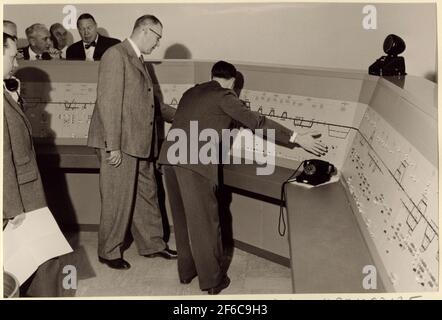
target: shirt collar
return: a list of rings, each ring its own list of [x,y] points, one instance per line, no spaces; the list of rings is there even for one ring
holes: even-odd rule
[[[37,60],[36,55],[37,57],[37,53],[36,53],[32,50],[30,46],[27,48],[29,48],[28,53],[29,51],[29,59],[32,60]],[[41,54],[40,55],[41,57]]]
[[[138,58],[140,58],[141,54],[141,52],[137,45],[134,43],[132,39],[128,38],[127,39],[131,45],[135,52]]]

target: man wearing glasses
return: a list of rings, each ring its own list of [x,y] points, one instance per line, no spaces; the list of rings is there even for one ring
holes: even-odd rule
[[[131,37],[108,49],[103,56],[99,68],[99,76],[97,90],[97,102],[92,116],[88,138],[88,146],[96,148],[100,163],[101,218],[99,232],[98,255],[100,261],[115,269],[128,269],[131,265],[122,258],[122,248],[126,233],[129,227],[140,255],[150,258],[157,257],[168,259],[176,259],[176,251],[169,249],[163,238],[163,225],[157,197],[157,186],[154,174],[154,160],[158,155],[158,134],[155,120],[158,116],[171,123],[176,109],[164,104],[155,106],[153,84],[143,59],[143,54],[149,54],[158,46],[162,33],[162,24],[155,16],[145,15],[136,20]]]

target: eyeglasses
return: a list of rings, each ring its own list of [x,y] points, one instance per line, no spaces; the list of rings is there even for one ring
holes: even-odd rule
[[[147,28],[154,33],[157,37],[157,41],[159,41],[162,37],[162,35],[161,35],[152,29],[151,28]]]

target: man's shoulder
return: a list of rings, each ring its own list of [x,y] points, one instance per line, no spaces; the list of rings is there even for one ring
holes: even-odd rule
[[[70,48],[81,47],[82,47],[82,40],[78,40],[80,41],[75,42],[68,47],[68,51]]]
[[[70,52],[74,50],[83,49],[83,47],[82,40],[78,41],[70,45],[66,50],[68,52]]]
[[[220,86],[219,83],[213,80],[211,81],[209,81],[201,83],[195,85],[192,89],[199,90],[211,91],[216,92],[222,92],[228,90]]]
[[[19,56],[18,60],[19,59],[29,60],[29,44],[28,46],[22,47],[17,49],[17,50],[19,54]]]
[[[99,37],[99,42],[101,41],[103,43],[107,45],[114,45],[122,42],[118,39],[104,36],[100,34]]]
[[[235,95],[234,91],[230,89],[225,88],[221,86],[215,81],[207,81],[209,82],[202,83],[196,86],[195,85],[195,89],[206,93],[210,95],[214,95],[222,97],[223,96],[228,96],[232,94]]]
[[[119,56],[123,56],[127,55],[126,51],[122,42],[119,42],[109,47],[103,54],[103,55],[102,59],[108,56],[113,56],[111,57]]]

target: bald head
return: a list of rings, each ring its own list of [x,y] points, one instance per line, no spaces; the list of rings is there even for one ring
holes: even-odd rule
[[[134,33],[138,31],[145,26],[158,25],[162,27],[162,24],[158,18],[152,15],[149,15],[147,14],[142,16],[137,19],[134,25],[133,32]]]

